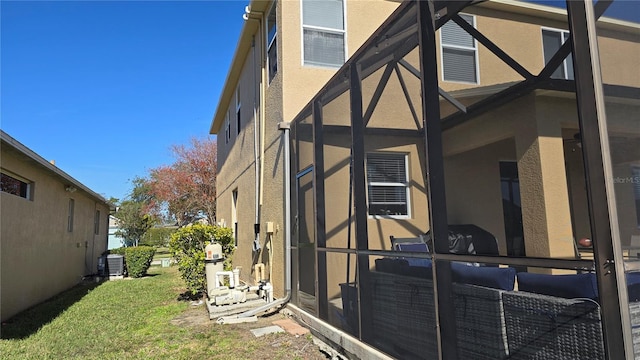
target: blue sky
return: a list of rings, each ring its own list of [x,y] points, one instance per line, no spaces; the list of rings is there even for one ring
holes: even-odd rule
[[[129,182],[135,175],[144,176],[149,169],[172,162],[169,147],[173,144],[186,144],[191,137],[206,137],[242,26],[245,1],[150,2],[114,1],[106,2],[84,1],[11,2],[2,0],[1,8],[1,126],[4,131],[48,160],[54,159],[58,167],[95,191],[107,197],[123,198],[131,187]]]
[[[2,1],[0,5],[0,62],[0,125],[3,130],[48,160],[55,160],[58,167],[105,197],[123,198],[130,189],[129,179],[146,175],[148,170],[172,162],[169,147],[173,144],[186,144],[191,137],[206,137],[243,22],[242,15],[247,1],[104,1]],[[607,14],[636,19],[640,16],[639,1],[617,1]]]

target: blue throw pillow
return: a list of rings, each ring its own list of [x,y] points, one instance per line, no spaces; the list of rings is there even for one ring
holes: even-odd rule
[[[517,274],[519,290],[524,291],[541,294],[566,298],[588,298],[594,300],[598,300],[597,284],[595,274],[591,273],[581,274],[555,275],[521,272]]]
[[[627,273],[626,276],[627,288],[629,300],[631,302],[635,302],[640,301],[640,273],[635,272],[633,273]]]
[[[460,263],[451,262],[453,281],[455,282],[475,285],[505,290],[513,290],[515,281],[516,272],[514,268],[486,267],[482,267],[472,266]]]

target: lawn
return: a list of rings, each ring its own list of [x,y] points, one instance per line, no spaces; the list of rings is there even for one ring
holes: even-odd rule
[[[80,285],[49,301],[23,313],[2,324],[0,351],[2,359],[192,359],[200,358],[217,359],[285,359],[302,358],[295,354],[300,348],[296,341],[306,348],[311,340],[294,338],[289,334],[274,334],[259,338],[253,337],[246,327],[222,325],[206,320],[206,313],[202,307],[194,308],[187,302],[178,300],[179,296],[185,289],[175,267],[151,267],[149,276],[137,279],[112,281]],[[175,319],[189,318],[189,314],[196,314],[197,324],[186,324]]]

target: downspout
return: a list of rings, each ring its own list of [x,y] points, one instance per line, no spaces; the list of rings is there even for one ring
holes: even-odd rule
[[[263,139],[264,129],[264,93],[263,89],[264,85],[264,51],[262,51],[260,64],[261,72],[261,77],[259,85],[260,109],[260,124],[258,129],[258,122],[256,106],[256,100],[258,97],[256,93],[256,88],[254,85],[254,104],[253,108],[254,124],[254,143],[255,181],[255,214],[253,251],[259,251],[261,247],[260,242],[260,215],[262,203],[262,189],[263,183],[262,178],[263,170],[262,170],[264,163],[262,159],[264,150]],[[261,44],[264,44],[264,34],[263,24],[264,12],[252,11],[250,5],[245,7],[245,13],[242,18],[246,21],[252,20],[258,22],[258,28]],[[253,55],[253,79],[256,80],[256,57],[255,34],[252,41]],[[258,154],[258,146],[260,146],[260,154]]]
[[[259,158],[258,151],[259,145],[258,120],[257,115],[258,115],[256,102],[257,98],[257,92],[255,84],[254,87],[253,109],[254,127],[254,145],[255,189],[255,220],[254,224],[260,224],[260,212],[259,199],[260,189],[260,172],[258,158]],[[255,35],[254,35],[252,43],[253,53],[253,60],[254,64],[253,69],[253,79],[256,80],[256,58]],[[254,252],[260,250],[260,236],[258,231],[255,235],[253,248]]]
[[[277,128],[283,132],[284,148],[284,171],[285,193],[285,282],[285,297],[251,310],[236,315],[225,317],[218,318],[218,323],[224,323],[229,321],[230,319],[251,317],[284,304],[290,300],[291,296],[291,204],[291,197],[290,160],[290,123],[280,122]]]

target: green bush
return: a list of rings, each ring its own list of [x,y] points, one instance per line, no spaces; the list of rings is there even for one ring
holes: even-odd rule
[[[147,246],[139,246],[135,247],[127,247],[125,251],[125,259],[129,276],[136,278],[146,275],[149,268],[153,259],[155,252],[155,248]]]
[[[178,229],[171,237],[169,245],[173,258],[176,260],[181,277],[185,281],[188,291],[193,295],[204,292],[206,288],[205,263],[204,262],[206,245],[215,242],[219,243],[222,247],[225,258],[225,270],[231,270],[231,259],[234,249],[232,233],[231,229],[201,224],[195,224]]]
[[[125,247],[119,247],[121,248],[117,248],[109,250],[106,251],[105,254],[114,254],[121,255],[125,256],[125,252],[127,248]]]

